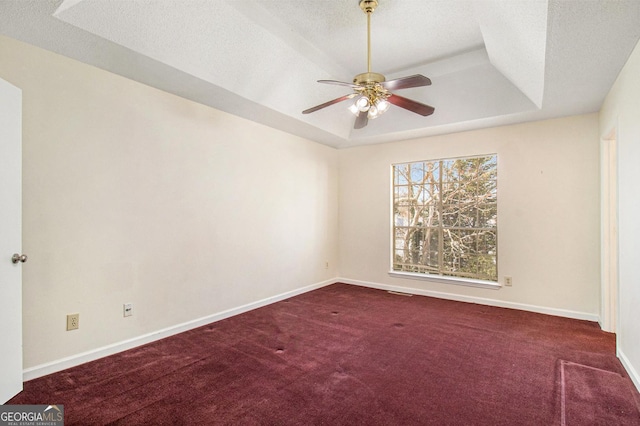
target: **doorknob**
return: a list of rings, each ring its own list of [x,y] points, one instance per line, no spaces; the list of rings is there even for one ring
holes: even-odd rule
[[[14,264],[19,263],[17,262],[22,262],[22,263],[26,262],[28,258],[27,255],[23,254],[21,255],[16,253],[16,254],[13,255],[11,259]]]

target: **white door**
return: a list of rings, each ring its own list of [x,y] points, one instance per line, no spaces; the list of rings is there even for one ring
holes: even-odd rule
[[[22,91],[0,78],[0,338],[2,342],[0,352],[0,405],[5,402],[22,390],[22,263],[19,259],[15,264],[11,259],[14,254],[22,255],[21,203],[22,187],[21,175],[22,171],[22,146],[21,142],[22,132]]]

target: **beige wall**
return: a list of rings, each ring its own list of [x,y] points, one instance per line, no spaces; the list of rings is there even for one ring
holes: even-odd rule
[[[599,309],[599,159],[598,116],[594,114],[338,151],[183,99],[10,39],[0,36],[0,76],[24,90],[24,222],[23,249],[31,258],[24,270],[24,364],[27,369],[165,329],[339,277],[357,282],[407,287],[494,302],[503,301],[526,309],[540,307],[559,314],[597,316]],[[499,164],[499,274],[513,276],[513,287],[491,290],[389,277],[389,177],[390,163],[497,152]],[[80,312],[80,331],[65,332],[66,314]],[[134,317],[122,318],[122,303],[134,303]]]
[[[600,248],[599,243],[599,157],[598,118],[596,114],[579,116],[379,145],[340,150],[340,276],[352,280],[450,294],[458,297],[490,299],[483,302],[504,301],[503,305],[580,317],[597,318],[599,311]],[[496,290],[389,277],[390,264],[390,164],[411,161],[483,154],[498,153],[499,240],[498,267],[500,283],[506,275],[513,277],[513,286]]]
[[[180,98],[20,42],[0,36],[0,77],[23,89],[23,157],[24,169],[23,248],[30,258],[24,269],[24,367],[28,368],[72,356],[325,281],[337,275],[337,151],[329,148]],[[80,330],[65,332],[66,314],[80,312]],[[134,303],[134,317],[123,318],[122,306],[126,302]]]
[[[606,99],[600,112],[600,135],[604,139],[614,130],[617,137],[618,163],[618,235],[619,313],[617,332],[619,354],[635,382],[636,386],[640,389],[640,320],[637,309],[640,304],[640,280],[638,270],[638,262],[640,258],[640,192],[638,188],[640,181],[640,45],[638,44],[617,79]]]

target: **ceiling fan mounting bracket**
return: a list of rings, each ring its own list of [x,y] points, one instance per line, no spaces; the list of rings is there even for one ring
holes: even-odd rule
[[[378,5],[378,0],[360,0],[359,5],[360,7],[363,11],[364,12],[368,14],[373,13],[373,12],[376,8]]]

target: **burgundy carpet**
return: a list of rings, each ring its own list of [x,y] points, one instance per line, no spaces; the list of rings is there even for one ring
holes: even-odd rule
[[[618,373],[566,361],[560,361],[561,375],[561,425],[582,425],[587,424],[610,425],[637,425],[640,413],[636,399],[637,393],[628,379]]]
[[[640,424],[637,400],[638,394],[615,355],[615,335],[601,331],[595,323],[512,310],[418,296],[408,297],[355,286],[336,284],[103,359],[25,383],[25,390],[8,403],[15,404],[64,404],[66,424],[181,425],[523,425]]]

